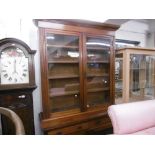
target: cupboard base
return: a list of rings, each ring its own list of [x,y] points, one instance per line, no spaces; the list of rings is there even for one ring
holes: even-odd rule
[[[91,134],[96,133],[99,131],[101,131],[112,127],[111,122],[107,113],[98,113],[98,115],[93,118],[92,118],[87,117],[87,119],[81,118],[80,114],[74,122],[74,118],[76,116],[68,116],[66,123],[59,119],[45,119],[41,121],[43,132],[44,130],[44,134],[51,135],[72,135],[87,134]],[[46,123],[46,127],[47,128],[43,128],[43,126],[45,127],[45,122],[47,123],[48,121],[48,126]],[[60,122],[62,121],[63,123]],[[91,117],[91,114],[90,115]]]

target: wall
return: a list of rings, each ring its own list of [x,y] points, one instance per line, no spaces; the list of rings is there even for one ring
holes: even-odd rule
[[[149,28],[149,26],[148,21],[142,20],[131,20],[121,25],[120,29],[116,31],[116,39],[120,39],[129,40],[138,41],[140,42],[140,46],[144,47],[148,46],[147,41],[148,34]]]
[[[28,20],[24,19],[15,19],[11,20],[11,19],[8,20],[0,19],[0,39],[8,37],[12,37],[20,39],[27,43],[30,47],[31,49],[36,50],[37,50],[35,57],[35,75],[37,88],[33,93],[34,111],[35,130],[35,133],[38,134],[42,134],[40,127],[39,120],[39,114],[42,110],[41,103],[41,87],[40,82],[41,84],[40,73],[40,62],[38,46],[38,38],[37,27],[35,27],[31,19]]]
[[[155,46],[155,20],[153,19],[149,19],[150,23],[149,21],[149,31],[147,41],[147,46],[151,48],[154,48]]]

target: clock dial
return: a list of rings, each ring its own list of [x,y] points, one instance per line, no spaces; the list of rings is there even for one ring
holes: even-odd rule
[[[1,73],[1,84],[22,84],[29,83],[29,73],[28,62],[28,58],[25,57],[24,52],[20,49],[16,47],[12,48],[8,48],[2,51],[0,64],[1,68],[0,67]]]

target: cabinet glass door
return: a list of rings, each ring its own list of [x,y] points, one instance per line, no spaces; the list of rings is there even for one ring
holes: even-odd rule
[[[110,43],[110,39],[106,38],[99,37],[87,37],[86,40],[86,49],[87,53],[86,60],[86,89],[87,95],[86,104],[87,108],[95,107],[98,106],[103,105],[110,102],[110,49],[111,45]]]
[[[132,54],[130,56],[130,101],[136,101],[143,100],[154,99],[155,97],[155,56],[148,55]]]
[[[52,34],[50,33],[46,35],[46,46],[48,65],[48,79],[49,95],[49,99],[51,108],[51,112],[59,112],[71,110],[75,109],[80,108],[80,86],[79,65],[79,36],[68,35],[58,34]]]

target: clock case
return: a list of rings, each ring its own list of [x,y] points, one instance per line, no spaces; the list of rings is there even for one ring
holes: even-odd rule
[[[27,58],[28,56],[29,76],[29,83],[25,84],[15,84],[1,85],[0,83],[0,106],[3,107],[8,108],[12,110],[19,115],[24,125],[26,135],[34,135],[35,133],[34,123],[33,106],[33,94],[32,96],[33,91],[36,87],[35,80],[34,59],[34,55],[36,52],[35,50],[31,50],[27,44],[20,40],[13,38],[8,38],[0,40],[0,54],[5,48],[10,47],[13,45],[11,44],[15,44],[15,46],[23,50],[24,53]],[[2,132],[2,134],[7,135],[11,135],[15,134],[15,131],[13,123],[6,117],[5,116],[1,116]]]
[[[29,46],[25,43],[22,41],[15,38],[7,38],[0,40],[0,54],[1,56],[1,52],[5,49],[9,47],[16,47],[20,48],[24,53],[26,58],[27,56],[28,60],[29,76],[29,83],[21,84],[1,84],[0,82],[0,91],[16,89],[34,89],[36,88],[35,81],[34,63],[34,55],[36,52],[35,50],[31,50]]]

